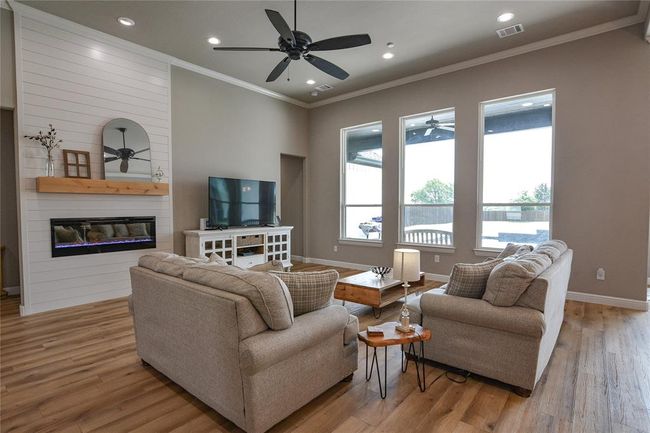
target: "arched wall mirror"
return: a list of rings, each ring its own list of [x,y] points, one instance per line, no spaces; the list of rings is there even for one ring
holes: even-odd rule
[[[103,128],[103,147],[105,179],[151,181],[151,158],[149,137],[143,127],[134,121],[122,118],[110,120]]]

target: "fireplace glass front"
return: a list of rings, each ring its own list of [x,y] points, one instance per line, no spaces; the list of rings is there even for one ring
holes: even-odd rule
[[[152,248],[156,248],[156,236],[155,217],[112,217],[108,218],[78,218],[50,219],[51,231],[51,248],[53,257],[57,257],[120,251]]]

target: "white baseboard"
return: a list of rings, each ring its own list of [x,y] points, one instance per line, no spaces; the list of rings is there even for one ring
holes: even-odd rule
[[[569,300],[598,304],[644,311],[648,311],[648,301],[637,300],[615,297],[578,292],[569,291],[566,298]]]
[[[11,286],[9,287],[5,287],[3,288],[6,293],[10,296],[15,296],[20,295],[20,286]]]

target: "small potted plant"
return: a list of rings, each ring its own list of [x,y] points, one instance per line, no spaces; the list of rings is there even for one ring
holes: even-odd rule
[[[52,155],[52,151],[60,146],[63,140],[56,138],[56,131],[50,123],[49,125],[49,131],[45,134],[41,131],[36,135],[32,136],[26,135],[25,138],[36,141],[36,142],[40,143],[43,148],[47,150],[46,175],[50,177],[54,177],[54,163]]]

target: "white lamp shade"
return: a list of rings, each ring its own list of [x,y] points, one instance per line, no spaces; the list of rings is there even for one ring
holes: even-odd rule
[[[416,281],[420,279],[420,251],[413,249],[395,249],[394,252],[393,275],[394,278],[405,282],[412,281]]]

